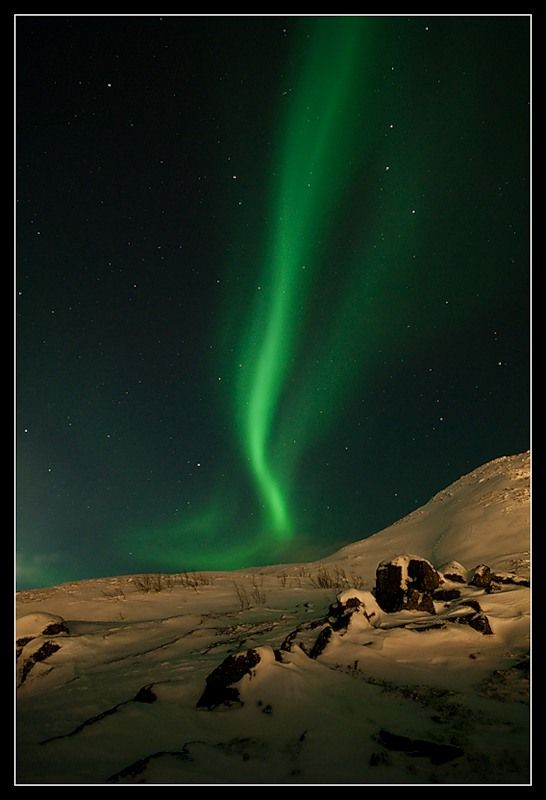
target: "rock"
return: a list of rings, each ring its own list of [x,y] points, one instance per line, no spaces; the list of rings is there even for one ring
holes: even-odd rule
[[[470,584],[479,588],[488,589],[490,588],[492,577],[490,567],[484,564],[479,564],[473,571],[473,575],[471,579]]]
[[[280,645],[279,650],[283,652],[291,652],[295,646],[299,646],[308,655],[308,650],[314,642],[315,636],[311,631],[328,623],[328,617],[324,617],[319,619],[303,623],[299,625],[292,631],[287,634]]]
[[[413,588],[422,592],[433,592],[439,585],[440,581],[440,577],[438,573],[434,568],[430,562],[422,558],[411,557],[407,569],[409,579],[412,583]]]
[[[467,583],[468,571],[463,565],[456,561],[450,561],[440,567],[439,571],[446,580],[456,582],[463,583]]]
[[[369,621],[370,616],[366,614],[364,602],[359,597],[349,597],[341,599],[342,595],[339,595],[337,601],[329,607],[328,614],[328,621],[334,631],[346,631],[351,621],[351,619],[355,613],[365,617]]]
[[[403,607],[405,587],[402,587],[403,575],[402,566],[388,562],[382,562],[378,567],[376,573],[376,587],[375,592],[376,598],[381,608],[388,612],[392,612],[400,610]]]
[[[481,613],[476,613],[470,617],[468,623],[472,628],[485,635],[492,635],[493,633],[488,618],[485,614]]]
[[[249,648],[246,652],[229,655],[206,679],[206,688],[196,704],[198,708],[208,708],[209,710],[221,705],[231,706],[235,703],[242,704],[238,689],[232,685],[238,683],[246,674],[250,675],[261,659],[256,650]]]
[[[493,633],[488,619],[486,615],[480,612],[456,617],[450,617],[448,621],[454,621],[461,624],[466,624],[484,635],[492,635]]]
[[[386,730],[381,729],[377,737],[377,741],[389,750],[405,752],[408,755],[416,757],[428,757],[433,765],[439,765],[447,762],[464,755],[464,751],[461,748],[454,745],[444,744],[426,740],[416,739],[400,735],[394,734]]]
[[[55,643],[50,641],[45,641],[41,646],[33,655],[33,661],[38,662],[43,661],[56,652],[61,649],[59,645]]]
[[[295,640],[300,631],[300,625],[297,628],[287,634],[281,643],[279,647],[280,651],[289,652],[291,651]]]
[[[354,613],[362,608],[362,603],[357,597],[350,597],[346,603],[335,602],[328,608],[328,621],[334,631],[346,631]]]
[[[69,630],[64,620],[60,620],[62,621],[52,623],[47,626],[42,632],[44,636],[54,636],[63,633],[69,634]]]
[[[133,699],[134,702],[149,703],[153,703],[158,699],[156,694],[152,691],[153,684],[147,684],[139,690]]]
[[[517,575],[513,573],[491,573],[491,579],[497,583],[503,584],[507,584],[518,585],[528,587],[530,586],[530,580],[526,578]]]
[[[328,625],[320,632],[309,654],[309,658],[315,659],[323,653],[327,646],[333,634],[333,629]]]
[[[376,582],[375,597],[380,607],[387,612],[394,612],[402,610],[417,610],[435,614],[432,598],[432,594],[438,587],[440,583],[440,576],[429,561],[418,556],[400,555],[390,561],[380,562],[376,572]]]
[[[23,664],[21,674],[21,678],[19,686],[23,685],[35,664],[45,660],[60,649],[60,645],[50,641],[46,641],[26,659]]]
[[[437,589],[432,595],[434,600],[445,601],[449,601],[460,598],[461,594],[461,591],[457,589]]]
[[[412,589],[408,589],[403,608],[407,610],[416,610],[422,612],[426,612],[433,615],[436,613],[435,610],[432,595],[427,592],[419,592],[418,590],[410,588]]]
[[[63,634],[69,634],[69,630],[63,618],[57,615],[40,612],[36,612],[19,618],[16,622],[16,661],[23,655],[24,648],[31,642],[36,642],[30,649],[32,653],[23,658],[23,664],[20,683],[22,685],[37,662],[44,660],[50,655],[61,647],[47,640],[38,647],[40,636],[57,636]]]

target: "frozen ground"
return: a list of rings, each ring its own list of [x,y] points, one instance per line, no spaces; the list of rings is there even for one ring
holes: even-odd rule
[[[520,454],[486,464],[439,493],[429,503],[391,527],[315,563],[282,565],[230,573],[98,579],[17,593],[17,782],[22,783],[271,783],[288,784],[529,783],[529,527],[529,454]],[[477,564],[486,563],[498,577],[495,592],[447,578],[440,588],[460,591],[458,599],[434,602],[436,616],[418,611],[383,612],[373,601],[377,563],[406,553],[419,555],[452,576],[458,571],[469,581]],[[207,677],[230,655],[252,651],[255,663],[234,685],[238,703],[197,708]],[[343,602],[355,597],[365,604],[369,621],[360,610],[330,636],[323,651],[309,657],[339,593]],[[491,626],[492,636],[454,620],[467,600],[478,604]]]

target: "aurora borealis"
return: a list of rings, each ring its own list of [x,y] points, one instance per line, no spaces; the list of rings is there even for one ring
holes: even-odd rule
[[[492,458],[529,448],[529,19],[525,17],[32,17],[17,18],[17,551],[21,587],[93,576],[155,570],[217,569],[318,557],[390,524],[462,474]]]
[[[316,24],[316,40],[294,88],[281,148],[279,177],[272,214],[273,232],[266,257],[267,268],[263,280],[262,293],[252,312],[241,357],[243,373],[237,398],[238,405],[242,410],[242,433],[252,470],[267,513],[266,522],[272,532],[282,538],[289,535],[293,524],[279,476],[285,471],[279,466],[275,477],[268,463],[267,451],[274,441],[272,425],[298,334],[298,317],[306,310],[300,296],[309,291],[303,280],[304,268],[312,268],[317,259],[315,229],[326,225],[348,168],[348,154],[354,151],[348,145],[344,133],[353,131],[349,100],[354,89],[358,47],[365,48],[366,43],[360,41],[366,24],[359,20],[334,20],[326,25]]]

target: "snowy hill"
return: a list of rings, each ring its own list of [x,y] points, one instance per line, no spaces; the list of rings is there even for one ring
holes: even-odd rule
[[[528,452],[519,455],[499,458],[480,467],[457,481],[436,495],[425,505],[389,528],[369,538],[346,547],[325,560],[329,562],[359,564],[371,574],[375,568],[375,561],[409,548],[439,565],[454,559],[472,565],[485,561],[496,570],[529,570],[529,485],[530,465]]]
[[[106,578],[17,593],[17,781],[23,784],[72,783],[287,784],[528,783],[529,571],[529,453],[494,460],[465,476],[395,525],[315,563],[264,567],[235,572]]]

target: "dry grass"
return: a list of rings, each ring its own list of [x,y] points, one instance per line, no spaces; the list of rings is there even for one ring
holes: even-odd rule
[[[347,575],[344,569],[336,566],[330,571],[325,567],[319,568],[315,576],[310,577],[311,584],[314,588],[329,589],[333,588],[339,590],[351,588],[360,589],[364,586],[362,577],[354,574]]]
[[[267,599],[263,587],[263,576],[258,577],[253,575],[250,587],[248,588],[243,584],[234,582],[234,587],[239,604],[240,610],[246,610],[253,607],[266,605]]]
[[[198,591],[199,587],[211,585],[215,582],[212,576],[199,573],[185,571],[177,574],[149,574],[132,577],[132,582],[136,592],[148,593],[153,592],[160,592],[166,590],[171,590],[177,586],[188,588]]]

